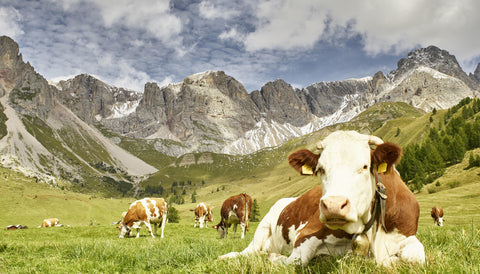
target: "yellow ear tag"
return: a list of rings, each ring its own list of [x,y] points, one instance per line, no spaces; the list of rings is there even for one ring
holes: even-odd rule
[[[388,166],[386,162],[381,163],[378,167],[377,171],[379,172],[377,173],[383,173],[387,171],[387,166]]]
[[[302,168],[301,173],[304,175],[313,175],[313,172],[312,167],[311,167],[307,165],[303,165]]]

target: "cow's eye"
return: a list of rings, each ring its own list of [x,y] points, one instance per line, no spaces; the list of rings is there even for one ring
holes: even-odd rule
[[[322,167],[318,167],[317,172],[318,175],[322,175],[325,174],[325,169]]]
[[[364,165],[363,168],[363,170],[368,170],[368,165]]]

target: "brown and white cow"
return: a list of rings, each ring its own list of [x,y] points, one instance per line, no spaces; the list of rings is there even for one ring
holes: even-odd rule
[[[14,230],[23,229],[27,229],[28,227],[29,226],[24,226],[20,224],[16,225],[11,225],[7,226],[7,230]]]
[[[311,174],[318,175],[321,184],[297,198],[285,198],[280,200],[273,206],[260,223],[249,246],[241,252],[232,252],[219,257],[223,259],[244,255],[268,252],[270,260],[306,265],[314,257],[322,254],[339,255],[352,250],[356,254],[364,255],[371,254],[379,264],[388,265],[399,260],[417,263],[425,263],[425,249],[416,236],[419,214],[419,205],[414,195],[407,187],[394,167],[401,154],[401,148],[391,143],[385,143],[377,137],[360,134],[352,131],[339,131],[333,133],[317,144],[320,154],[315,154],[306,149],[298,150],[289,156],[289,164],[303,174]],[[290,252],[289,258],[280,254]],[[371,149],[370,145],[376,145],[375,151]],[[383,193],[381,185],[385,188]]]
[[[41,226],[42,228],[46,227],[61,226],[59,220],[60,219],[54,218],[47,218],[49,219],[44,219]]]
[[[443,210],[442,208],[438,206],[434,206],[431,211],[431,217],[432,217],[434,221],[434,225],[443,226]]]
[[[202,202],[198,204],[197,205],[194,211],[195,213],[195,220],[194,227],[196,227],[198,222],[199,228],[207,227],[207,222],[213,222],[213,217],[212,212],[210,206]]]
[[[127,213],[123,216],[120,231],[119,238],[123,238],[126,234],[130,236],[133,228],[137,229],[137,233],[136,237],[138,238],[140,234],[139,232],[142,224],[145,224],[149,232],[154,239],[155,237],[153,232],[152,234],[151,224],[154,224],[155,236],[157,233],[157,224],[161,224],[161,238],[165,237],[164,236],[164,230],[166,222],[168,206],[163,198],[144,198],[136,201],[131,204]]]
[[[234,239],[236,236],[237,224],[240,224],[241,230],[241,238],[243,239],[247,230],[248,232],[249,224],[249,220],[251,212],[252,204],[252,198],[245,193],[243,193],[238,195],[230,197],[224,201],[221,210],[221,221],[217,225],[213,226],[219,233],[219,238],[226,238],[228,233],[228,228],[233,224]]]

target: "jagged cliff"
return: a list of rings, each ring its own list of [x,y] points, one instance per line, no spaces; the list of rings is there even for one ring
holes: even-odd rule
[[[296,89],[281,79],[266,83],[260,90],[247,93],[242,84],[222,71],[208,71],[188,76],[182,82],[159,87],[157,83],[146,83],[143,93],[136,92],[110,86],[89,75],[82,75],[56,84],[59,90],[43,81],[28,63],[24,64],[17,49],[1,47],[2,51],[17,58],[7,59],[10,68],[14,62],[15,71],[1,71],[5,82],[15,78],[15,86],[9,96],[12,107],[20,114],[48,119],[50,111],[59,104],[73,113],[84,122],[92,126],[101,126],[119,135],[149,140],[159,152],[177,157],[186,153],[206,151],[231,154],[247,154],[262,148],[279,145],[289,139],[306,134],[332,124],[349,120],[377,102],[386,101],[400,101],[425,110],[448,108],[467,96],[476,97],[479,93],[480,68],[469,76],[462,70],[454,56],[445,51],[433,46],[416,50],[398,62],[397,68],[386,75],[380,72],[371,77],[337,81],[316,83],[302,89]],[[7,76],[6,73],[14,73],[16,77]]]
[[[1,94],[0,101],[5,119],[6,134],[0,140],[0,164],[54,185],[64,182],[64,187],[78,189],[92,189],[88,186],[98,185],[98,181],[108,178],[113,181],[117,180],[135,184],[144,176],[156,172],[156,168],[144,162],[113,143],[93,127],[88,124],[95,115],[96,109],[90,100],[78,101],[83,106],[72,104],[67,106],[63,104],[62,93],[55,87],[49,84],[42,76],[37,73],[29,63],[24,63],[21,56],[18,52],[18,45],[10,38],[3,36],[0,40],[0,88]],[[91,116],[85,115],[80,120],[79,110],[91,110]],[[116,187],[113,183],[110,187],[115,191]]]

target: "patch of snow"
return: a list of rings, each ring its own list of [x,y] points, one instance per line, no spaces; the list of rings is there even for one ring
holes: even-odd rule
[[[275,121],[268,122],[263,118],[257,123],[253,129],[246,132],[244,137],[236,140],[224,147],[221,152],[224,153],[234,155],[245,155],[267,147],[274,147],[279,145],[290,139],[308,134],[334,124],[349,121],[359,114],[362,110],[358,106],[347,110],[349,103],[358,99],[359,94],[345,96],[341,105],[337,111],[329,116],[319,117],[314,116],[311,122],[301,127],[294,126],[288,123],[284,124],[280,124]]]
[[[112,107],[112,115],[111,115],[105,119],[108,119],[121,118],[129,115],[135,111],[139,104],[140,100],[136,100],[134,101],[128,101],[124,103],[115,103]]]

